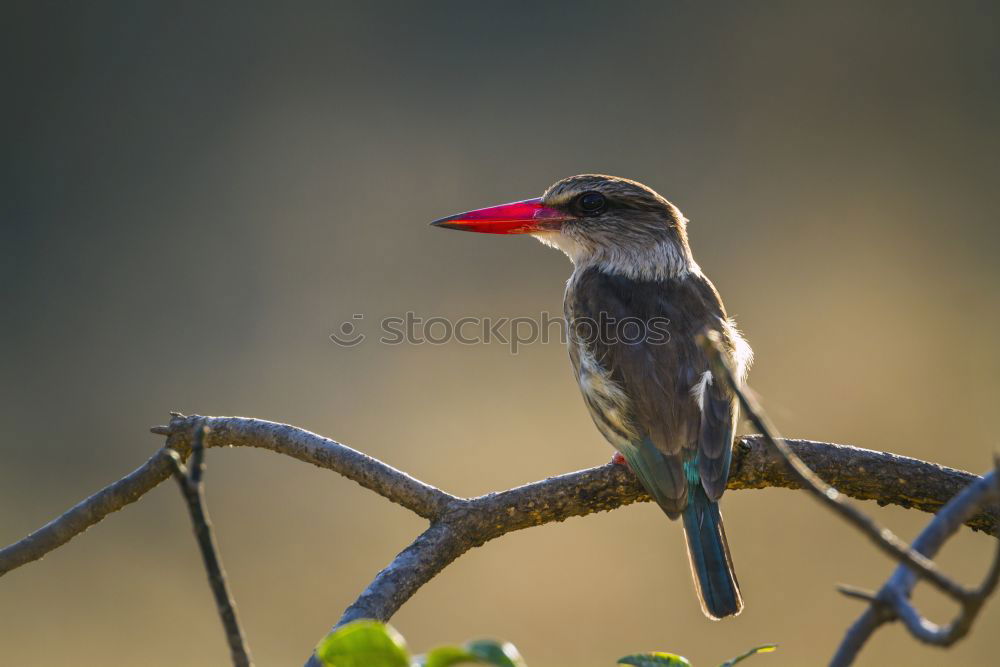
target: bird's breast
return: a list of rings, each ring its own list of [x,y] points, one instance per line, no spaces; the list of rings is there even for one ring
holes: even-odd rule
[[[631,418],[632,407],[630,399],[622,388],[612,379],[610,370],[601,365],[591,352],[585,343],[571,334],[569,340],[571,358],[573,363],[577,381],[586,404],[599,430],[612,445],[620,449],[639,437]]]

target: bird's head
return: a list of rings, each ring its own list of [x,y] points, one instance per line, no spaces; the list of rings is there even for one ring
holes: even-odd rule
[[[531,234],[547,245],[560,249],[579,267],[595,265],[608,272],[646,279],[665,279],[685,274],[696,266],[687,243],[686,220],[675,206],[648,187],[632,180],[604,175],[585,174],[566,178],[550,186],[541,197],[467,212],[433,221],[433,226],[495,234]]]

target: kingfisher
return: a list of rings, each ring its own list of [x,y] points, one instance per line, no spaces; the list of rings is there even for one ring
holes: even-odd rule
[[[569,355],[584,401],[600,433],[607,439],[670,520],[682,518],[692,576],[703,613],[714,621],[739,614],[743,605],[718,503],[726,488],[739,412],[738,400],[723,380],[713,377],[708,360],[698,342],[699,335],[714,331],[740,383],[744,382],[753,352],[726,311],[719,293],[694,260],[687,236],[687,220],[677,207],[649,187],[629,179],[597,174],[583,174],[559,180],[540,197],[467,212],[433,221],[432,226],[494,234],[528,234],[568,255],[574,267],[563,297]]]

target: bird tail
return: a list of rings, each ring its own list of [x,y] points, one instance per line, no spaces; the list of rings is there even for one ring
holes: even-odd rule
[[[683,521],[691,570],[703,612],[713,620],[736,615],[742,611],[743,603],[728,547],[722,517],[717,502],[710,500],[700,484],[692,484],[689,491],[688,504],[683,513]]]

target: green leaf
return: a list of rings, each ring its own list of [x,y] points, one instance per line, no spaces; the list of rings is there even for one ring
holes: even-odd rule
[[[358,620],[347,624],[327,635],[316,648],[316,656],[328,667],[410,667],[409,653],[403,638],[392,626],[371,620]]]
[[[464,647],[448,646],[437,647],[424,656],[418,656],[416,660],[418,667],[449,667],[453,665],[470,664],[491,665],[495,667],[526,667],[525,662],[514,645],[508,642],[499,642],[492,640],[478,640],[467,643]]]
[[[466,644],[465,648],[472,654],[480,659],[483,663],[497,667],[528,667],[517,649],[511,642],[500,642],[492,640],[476,640]]]
[[[778,645],[774,644],[769,644],[756,647],[720,665],[720,667],[731,667],[737,663],[747,658],[760,653],[767,653],[775,651]]]
[[[691,667],[691,663],[684,657],[674,654],[662,652],[651,652],[653,653],[635,654],[623,657],[618,660],[618,665],[631,665],[635,667]]]
[[[425,655],[416,657],[417,664],[421,667],[450,667],[454,665],[473,663],[483,664],[481,660],[464,648],[455,646],[441,646],[432,650]]]

